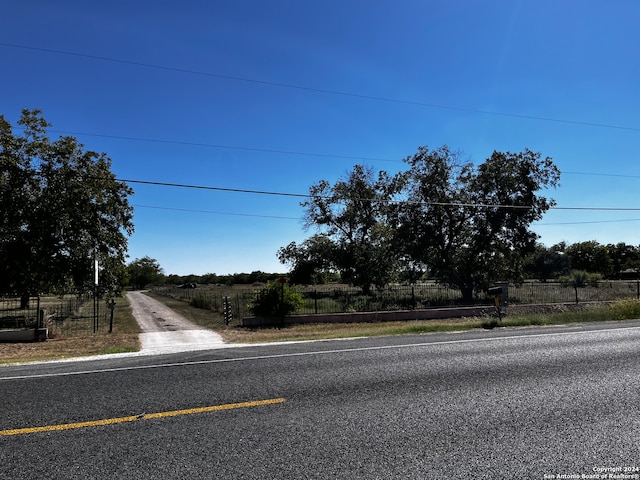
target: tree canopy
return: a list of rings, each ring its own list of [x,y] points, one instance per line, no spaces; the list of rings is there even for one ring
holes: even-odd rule
[[[291,244],[277,253],[281,262],[290,264],[294,272],[330,266],[338,270],[345,281],[362,287],[366,291],[372,286],[381,287],[399,277],[415,279],[420,270],[425,269],[431,277],[460,289],[464,300],[471,300],[474,293],[499,280],[520,279],[523,274],[526,255],[535,250],[537,235],[530,230],[531,223],[539,219],[555,202],[539,193],[558,185],[560,173],[550,158],[528,150],[519,153],[495,152],[483,163],[477,166],[462,159],[462,155],[445,146],[435,150],[420,146],[417,153],[405,159],[408,169],[392,176],[383,171],[377,174],[361,165],[356,165],[346,178],[341,179],[333,185],[323,180],[310,187],[308,200],[303,203],[306,225],[316,227],[321,233],[299,245]]]
[[[398,175],[397,179],[406,195],[406,201],[398,204],[396,220],[397,244],[412,258],[428,266],[430,275],[445,283],[459,288],[465,301],[471,300],[475,292],[486,289],[490,283],[499,280],[517,280],[522,277],[525,255],[534,250],[538,236],[529,229],[532,222],[541,219],[544,212],[554,205],[554,201],[538,194],[541,190],[557,186],[561,174],[551,160],[529,150],[519,153],[494,152],[485,162],[477,166],[461,160],[461,155],[451,151],[446,147],[431,151],[421,146],[416,154],[404,160],[410,169]]]
[[[278,252],[279,261],[292,265],[294,275],[304,274],[311,279],[310,270],[338,271],[343,280],[361,287],[367,293],[373,285],[379,287],[384,286],[395,268],[395,256],[392,250],[392,233],[387,218],[389,201],[392,195],[391,180],[385,172],[380,172],[377,179],[372,170],[357,164],[348,175],[331,186],[325,179],[310,187],[309,199],[301,204],[306,210],[305,222],[307,227],[315,227],[321,232],[309,239],[299,246],[291,244]]]
[[[52,141],[47,135],[47,129],[51,126],[42,116],[40,111],[24,109],[15,129],[23,132],[15,133],[10,123],[0,115],[0,251],[0,292],[20,294],[23,298],[43,292],[78,292],[91,290],[94,280],[94,258],[98,259],[100,271],[100,294],[117,289],[122,283],[128,235],[133,232],[133,210],[128,201],[133,192],[126,184],[117,180],[111,170],[111,161],[106,154],[89,151],[74,137],[64,136]]]
[[[163,270],[157,260],[146,256],[145,257],[135,259],[127,265],[127,275],[128,285],[138,289],[141,289],[150,284],[161,282],[164,280]]]

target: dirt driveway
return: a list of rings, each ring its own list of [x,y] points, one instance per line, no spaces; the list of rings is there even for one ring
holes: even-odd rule
[[[143,331],[140,335],[141,349],[141,354],[158,354],[221,348],[226,346],[219,334],[201,327],[192,323],[160,302],[140,292],[128,292],[127,296],[132,307],[132,313]]]

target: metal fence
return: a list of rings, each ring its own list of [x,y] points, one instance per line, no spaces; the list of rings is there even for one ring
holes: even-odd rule
[[[469,305],[469,302],[463,302],[460,291],[435,283],[426,283],[411,285],[392,285],[380,290],[375,290],[369,295],[363,293],[361,289],[347,286],[326,285],[298,288],[304,300],[304,306],[296,313],[303,314],[322,314],[379,311],[407,310]],[[510,304],[524,304],[580,303],[629,299],[640,299],[640,281],[601,281],[596,283],[580,286],[566,283],[552,282],[527,282],[517,285],[509,285],[505,300]],[[250,308],[262,286],[230,287],[204,285],[194,289],[183,289],[172,286],[164,286],[153,290],[157,293],[185,301],[193,306],[210,310],[218,315],[216,322],[224,323],[224,297],[228,298],[231,309],[232,324],[236,324],[239,319],[252,316]],[[493,304],[493,298],[483,293],[474,298],[473,305]]]
[[[0,297],[0,329],[12,329],[35,328],[39,318],[40,305],[40,301],[39,297],[30,297],[26,308],[22,308],[22,302],[20,298],[8,297]]]
[[[519,286],[509,285],[509,302],[513,304],[537,304],[560,303],[580,303],[623,300],[628,299],[640,299],[640,280],[632,281],[600,281],[580,286],[569,283],[550,282],[546,283],[526,283]]]
[[[27,306],[23,308],[21,299],[14,297],[0,297],[0,329],[19,329],[48,328],[52,334],[70,331],[92,331],[95,323],[104,328],[108,328],[108,309],[103,306],[99,312],[99,317],[97,322],[92,308],[93,300],[90,295],[67,295],[60,297],[30,297]]]

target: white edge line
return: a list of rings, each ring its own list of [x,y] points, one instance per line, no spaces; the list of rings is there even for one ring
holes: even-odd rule
[[[570,335],[592,334],[633,330],[640,330],[640,326],[627,327],[580,331],[541,333],[536,334],[514,335],[495,337],[454,340],[436,341],[411,344],[389,345],[326,350],[309,352],[301,352],[221,359],[149,365],[69,372],[1,377],[0,381],[34,379],[105,373],[175,367],[260,360],[321,355],[356,352],[394,349],[415,348],[433,346],[484,342]],[[270,344],[260,344],[264,346]]]

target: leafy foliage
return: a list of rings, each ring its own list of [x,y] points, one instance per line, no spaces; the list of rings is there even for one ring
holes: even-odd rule
[[[299,246],[296,242],[292,242],[285,247],[279,249],[277,255],[281,263],[290,265],[289,279],[294,284],[321,284],[325,283],[331,275],[332,263],[334,244],[328,236],[323,234],[317,234],[302,242]]]
[[[23,131],[22,135],[14,134],[11,125],[0,115],[0,246],[0,290],[20,294],[23,298],[41,292],[87,291],[93,287],[93,258],[98,256],[100,268],[100,293],[117,290],[122,283],[128,234],[133,232],[133,210],[127,200],[132,191],[125,183],[117,181],[110,169],[112,161],[104,154],[88,151],[74,137],[61,137],[53,142],[47,135],[48,124],[37,110],[24,110],[18,124]]]
[[[408,200],[398,206],[397,225],[399,244],[413,258],[426,264],[435,278],[460,289],[464,299],[470,302],[474,293],[487,288],[491,282],[502,279],[518,281],[522,278],[524,255],[534,249],[537,236],[529,228],[532,222],[540,219],[555,202],[537,194],[540,190],[558,185],[560,173],[549,158],[542,159],[540,154],[526,150],[520,153],[508,153],[495,152],[483,163],[477,166],[462,160],[460,154],[452,152],[446,147],[432,151],[420,146],[418,153],[406,159],[409,169],[398,176]]]
[[[572,270],[569,275],[559,277],[560,283],[564,286],[570,286],[580,288],[584,288],[588,286],[594,287],[598,287],[598,282],[602,280],[602,275],[598,273],[594,273],[588,272],[581,270]]]
[[[333,185],[323,179],[309,189],[309,199],[301,204],[305,209],[305,223],[307,228],[314,226],[322,233],[307,240],[300,249],[291,244],[279,253],[280,260],[284,263],[293,263],[295,274],[304,269],[338,270],[343,281],[362,287],[368,293],[373,285],[380,288],[386,284],[395,269],[397,259],[393,250],[393,233],[386,219],[389,202],[393,193],[391,180],[385,172],[380,172],[376,179],[372,170],[356,164],[352,171]]]
[[[136,259],[127,265],[127,271],[128,283],[129,285],[139,289],[143,288],[148,285],[162,281],[164,278],[163,272],[157,260],[156,260],[146,256],[140,259]]]
[[[612,271],[612,261],[607,247],[595,241],[588,241],[584,242],[579,242],[571,245],[566,248],[564,253],[569,258],[572,269],[587,271],[593,273],[598,273],[603,276],[608,276]]]
[[[535,249],[526,262],[525,269],[527,273],[542,282],[562,276],[566,276],[569,272],[571,264],[570,258],[563,254],[565,252],[552,248],[547,248],[543,245],[538,244]]]
[[[384,170],[376,176],[372,170],[357,164],[347,177],[332,185],[324,179],[311,187],[308,201],[301,203],[306,210],[306,225],[316,227],[321,233],[298,246],[294,243],[279,251],[280,260],[293,266],[292,273],[304,271],[308,279],[317,268],[333,268],[340,272],[343,281],[361,287],[367,293],[373,285],[380,288],[396,278],[418,279],[425,273],[443,283],[459,288],[466,302],[472,300],[474,293],[482,290],[495,280],[522,280],[524,273],[525,256],[535,249],[537,235],[530,230],[530,224],[540,218],[555,202],[539,194],[541,190],[557,186],[561,174],[551,160],[529,150],[519,153],[494,152],[488,160],[478,166],[462,160],[461,155],[444,146],[434,151],[420,146],[417,153],[405,159],[409,169],[391,177]]]
[[[295,287],[288,284],[275,281],[267,284],[258,294],[249,307],[252,314],[257,317],[270,318],[284,318],[284,316],[292,314],[301,309],[304,305],[304,301],[302,295]]]

